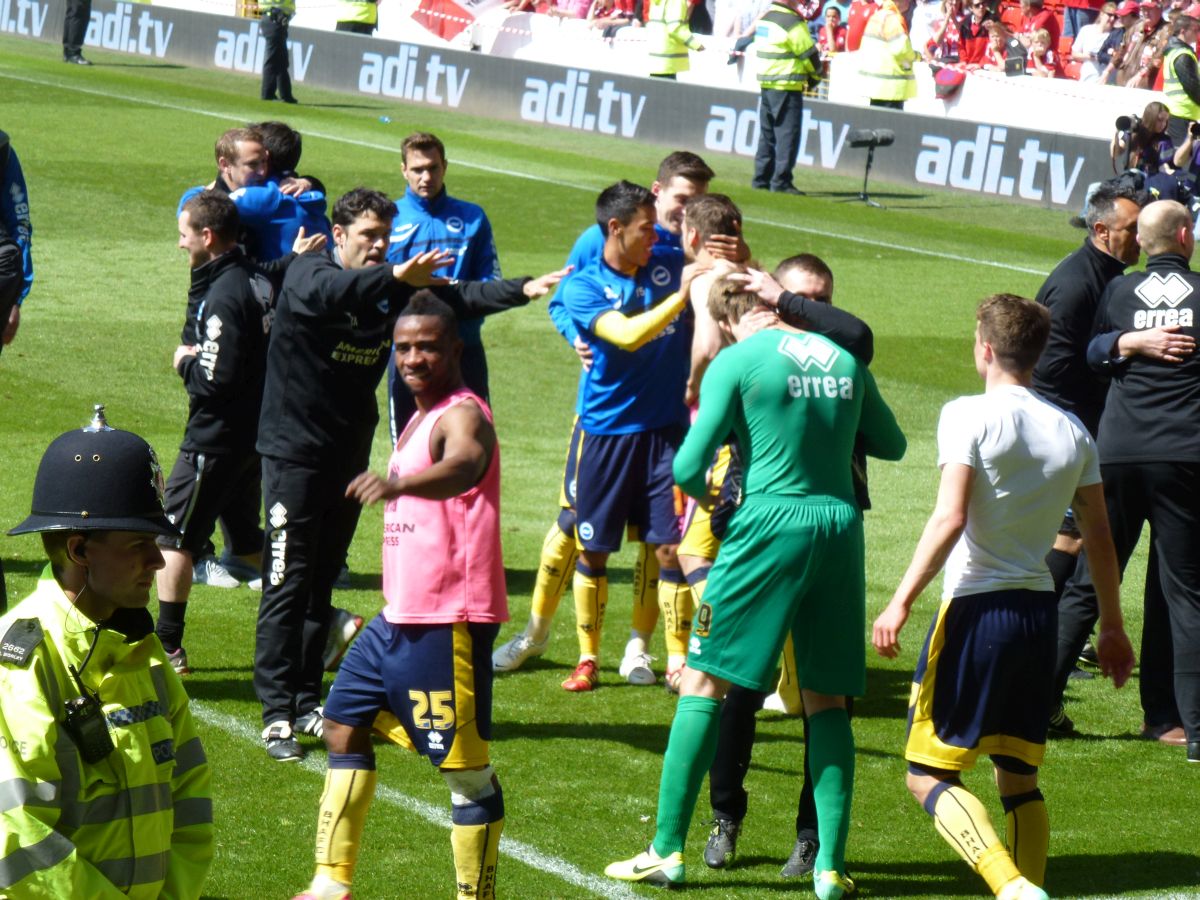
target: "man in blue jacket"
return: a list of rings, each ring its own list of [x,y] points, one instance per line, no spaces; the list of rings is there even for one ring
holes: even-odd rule
[[[443,249],[453,254],[454,260],[443,275],[455,280],[488,281],[502,277],[490,221],[480,206],[447,195],[444,184],[447,165],[444,145],[434,134],[418,132],[407,136],[401,145],[402,168],[407,184],[404,195],[395,201],[398,213],[393,223],[387,256],[388,263],[400,264],[418,254],[433,249]],[[459,333],[464,345],[461,362],[463,379],[467,387],[486,400],[489,395],[487,361],[481,337],[482,320],[459,321]],[[416,408],[411,394],[401,379],[397,379],[394,358],[388,366],[389,404],[389,422],[393,443]]]

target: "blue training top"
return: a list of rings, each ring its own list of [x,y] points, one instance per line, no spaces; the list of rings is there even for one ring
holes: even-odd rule
[[[602,256],[572,275],[568,283],[557,292],[576,332],[592,347],[593,365],[582,373],[576,408],[582,429],[593,434],[623,434],[639,432],[688,422],[684,399],[690,359],[691,329],[682,315],[646,344],[634,351],[623,350],[599,337],[592,330],[598,316],[611,311],[633,316],[652,307],[678,287],[680,267],[669,264],[673,257],[660,254],[631,278],[609,267]]]
[[[443,249],[455,253],[456,261],[436,274],[456,280],[485,281],[501,278],[501,272],[491,225],[483,209],[478,205],[452,197],[444,189],[432,200],[426,200],[407,188],[405,194],[396,201],[398,211],[389,240],[388,263],[399,264],[420,253],[433,249]],[[460,335],[466,342],[479,343],[482,319],[459,322]]]

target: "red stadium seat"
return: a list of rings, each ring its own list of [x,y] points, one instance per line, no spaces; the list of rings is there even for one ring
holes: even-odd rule
[[[1060,59],[1065,60],[1069,59],[1073,43],[1073,37],[1062,36],[1059,41],[1057,52]]]
[[[1082,63],[1078,61],[1064,58],[1063,65],[1064,76],[1069,79],[1078,80],[1081,72]]]

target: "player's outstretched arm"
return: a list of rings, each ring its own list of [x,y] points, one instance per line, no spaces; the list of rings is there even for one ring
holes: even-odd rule
[[[1120,574],[1109,525],[1102,483],[1078,488],[1072,502],[1072,508],[1083,539],[1093,584],[1097,593],[1100,621],[1096,646],[1102,673],[1112,677],[1115,687],[1120,687],[1127,681],[1135,664],[1134,654],[1128,637],[1124,629],[1119,594]]]
[[[476,405],[464,403],[447,410],[439,420],[430,436],[430,447],[434,462],[424,470],[404,477],[384,478],[372,472],[364,472],[351,481],[346,490],[346,496],[366,505],[407,495],[434,500],[443,500],[462,494],[474,487],[483,476],[495,451],[496,439],[494,428]]]
[[[419,254],[407,260],[403,263],[392,266],[393,280],[417,287],[422,287],[434,284],[446,284],[445,279],[434,278],[433,272],[450,264],[456,259],[453,253],[439,249],[433,249]]]
[[[899,635],[907,620],[914,602],[941,570],[950,552],[966,527],[969,500],[975,476],[974,468],[961,463],[949,463],[943,466],[935,508],[923,531],[909,566],[890,602],[873,624],[872,642],[878,654],[893,659],[900,651]]]

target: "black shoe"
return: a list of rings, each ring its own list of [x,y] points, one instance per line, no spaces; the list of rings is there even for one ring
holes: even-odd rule
[[[298,104],[298,100],[294,97],[286,97],[282,98],[282,102],[289,104]]]
[[[1078,659],[1078,665],[1087,667],[1093,669],[1099,669],[1100,665],[1097,651],[1093,643],[1090,640],[1084,647],[1080,653]]]
[[[795,878],[804,876],[813,871],[818,845],[817,841],[807,837],[798,837],[789,857],[779,873],[782,878]]]
[[[93,64],[81,55],[78,55],[70,57],[64,57],[64,63],[86,66],[90,66]]]
[[[1071,671],[1068,676],[1070,680],[1091,680],[1095,678],[1095,673],[1084,669],[1079,666],[1075,666]]]
[[[263,736],[266,751],[273,760],[284,762],[292,762],[301,760],[304,756],[304,751],[296,740],[292,726],[284,719],[271,724],[264,729]]]
[[[707,866],[714,869],[722,869],[734,861],[736,854],[736,845],[742,823],[718,817],[713,820],[713,827],[703,853],[703,857]]]
[[[1200,763],[1200,741],[1193,741],[1188,743],[1187,748],[1187,760],[1191,763]]]
[[[1064,706],[1061,704],[1052,713],[1050,717],[1048,731],[1049,736],[1058,737],[1071,737],[1079,735],[1073,722],[1065,712]]]
[[[780,187],[772,187],[771,191],[775,193],[779,193],[797,196],[806,196],[807,193],[797,188],[793,185],[787,185]]]
[[[770,190],[769,184],[765,184],[754,182],[752,182],[751,187],[756,190],[761,190],[766,191]]]

